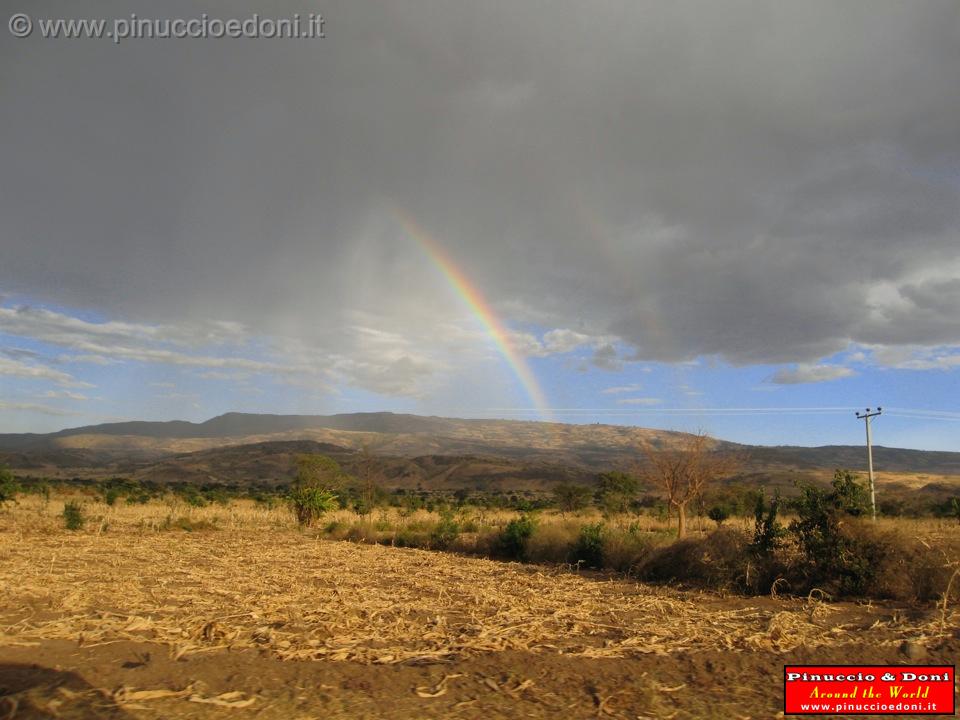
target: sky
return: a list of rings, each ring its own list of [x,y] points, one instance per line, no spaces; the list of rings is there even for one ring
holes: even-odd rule
[[[382,410],[451,416],[614,423],[706,432],[743,443],[812,445],[862,443],[864,429],[853,410],[884,406],[873,427],[876,444],[960,452],[960,5],[953,0],[816,2],[431,2],[151,2],[3,2],[4,17],[26,11],[36,30],[24,39],[0,30],[0,432],[39,432],[120,419],[203,420],[227,411],[318,414]],[[49,38],[38,29],[44,19],[249,18],[255,13],[272,18],[322,13],[323,38]]]

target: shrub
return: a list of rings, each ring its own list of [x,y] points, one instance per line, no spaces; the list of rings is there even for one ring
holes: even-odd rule
[[[127,496],[126,501],[128,505],[140,504],[142,505],[147,503],[150,501],[151,497],[150,493],[146,491],[142,491],[133,493]]]
[[[537,524],[526,546],[527,560],[534,562],[556,564],[561,564],[569,562],[580,531],[580,523],[571,519]]]
[[[778,518],[781,501],[779,495],[775,496],[768,505],[762,493],[757,496],[754,510],[755,522],[754,534],[751,549],[758,558],[770,558],[785,536],[786,532]]]
[[[408,527],[400,530],[396,535],[393,542],[396,547],[424,548],[428,546],[430,541],[430,534],[422,531],[414,530]]]
[[[208,504],[208,500],[194,487],[189,486],[180,490],[178,494],[189,506],[199,508],[204,507]]]
[[[273,509],[277,503],[277,498],[273,493],[257,492],[253,492],[250,496],[258,506],[264,507],[267,509]]]
[[[654,548],[673,539],[673,533],[669,533],[669,537],[654,533],[642,533],[634,530],[633,526],[625,532],[609,529],[604,537],[603,550],[603,563],[605,567],[622,572],[632,572],[647,559]]]
[[[346,523],[340,520],[336,520],[329,522],[324,526],[323,531],[326,535],[337,536],[337,539],[342,539],[348,527]]]
[[[626,473],[618,471],[612,471],[601,474],[598,478],[599,489],[597,495],[600,506],[609,514],[623,513],[628,510],[640,487],[639,481],[634,477]]]
[[[64,521],[65,529],[73,531],[80,530],[84,527],[85,521],[82,504],[77,501],[68,501],[65,505],[61,516]]]
[[[318,486],[302,486],[292,489],[288,495],[287,500],[297,519],[298,524],[305,527],[309,527],[324,514],[337,507],[337,496],[330,492]]]
[[[376,541],[377,535],[373,528],[372,523],[364,521],[360,521],[351,523],[345,535],[345,539],[350,541],[363,543]]]
[[[592,494],[590,489],[585,486],[563,483],[556,486],[553,491],[553,499],[561,513],[574,512],[586,508],[589,504]]]
[[[111,487],[104,490],[103,495],[103,500],[106,505],[110,506],[114,506],[121,493],[118,488]]]
[[[945,590],[950,574],[943,557],[894,531],[878,529],[871,523],[856,519],[851,519],[841,524],[838,529],[844,554],[842,561],[831,566],[832,574],[822,574],[816,580],[837,594],[910,601],[936,599]]]
[[[731,513],[728,507],[724,505],[713,505],[708,512],[708,517],[716,523],[718,528],[722,526],[723,522],[729,518]]]
[[[534,531],[536,524],[533,518],[526,513],[517,518],[510,521],[499,535],[497,546],[498,554],[510,559],[524,561],[528,560],[528,543]]]
[[[228,506],[230,501],[230,496],[226,489],[220,488],[216,488],[205,491],[203,494],[204,499],[209,503],[215,503],[222,506]]]
[[[16,496],[20,489],[11,471],[4,467],[0,467],[0,509],[6,502],[15,502]]]
[[[810,485],[804,486],[796,505],[798,518],[791,525],[792,532],[796,535],[811,581],[825,585],[838,594],[861,595],[872,584],[883,558],[884,546],[890,545],[889,540],[882,540],[875,532],[849,526],[854,520],[867,512],[867,491],[850,471],[836,470],[830,493]]]
[[[589,567],[598,568],[603,567],[604,553],[604,544],[606,533],[603,523],[584,525],[581,529],[578,539],[571,556],[571,561],[581,563]]]
[[[440,513],[440,519],[431,533],[430,538],[430,546],[435,549],[444,550],[448,549],[457,539],[460,533],[460,529],[459,524],[455,521],[452,510],[445,510]]]
[[[713,588],[744,588],[748,564],[750,560],[750,546],[747,534],[733,529],[721,528],[704,538],[688,538],[679,540],[654,550],[639,569],[639,575],[648,580],[686,582]]]

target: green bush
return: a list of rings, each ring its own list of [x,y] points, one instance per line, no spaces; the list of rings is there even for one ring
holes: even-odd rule
[[[220,488],[208,490],[203,493],[204,499],[209,503],[215,503],[224,507],[229,505],[230,500],[230,496],[226,489]]]
[[[612,471],[599,474],[597,498],[599,505],[609,514],[625,513],[635,499],[640,486],[638,479],[626,473],[619,471]]]
[[[768,505],[763,494],[759,493],[756,499],[754,514],[755,518],[755,526],[753,540],[751,548],[757,557],[763,559],[770,558],[781,543],[787,532],[778,519],[781,502],[779,495],[775,496]]]
[[[175,490],[176,495],[182,499],[188,506],[200,508],[209,505],[208,499],[196,488],[192,486],[185,486]]]
[[[510,521],[501,532],[498,538],[497,547],[498,554],[509,559],[524,561],[528,560],[528,543],[534,531],[536,523],[530,515],[524,514],[517,518]]]
[[[6,502],[15,502],[16,496],[20,489],[11,471],[4,467],[0,467],[0,509]]]
[[[337,507],[337,496],[327,490],[317,486],[303,486],[292,489],[289,493],[287,500],[297,519],[298,524],[305,527],[309,527],[325,513]]]
[[[65,505],[61,516],[64,521],[65,529],[73,531],[80,530],[84,527],[85,521],[82,504],[77,501],[68,501]]]
[[[561,513],[574,512],[586,508],[590,503],[592,492],[588,487],[565,483],[556,486],[553,490],[553,498],[556,505]]]
[[[708,517],[716,523],[718,528],[722,526],[723,522],[729,518],[731,513],[729,508],[724,505],[713,505],[708,512]]]
[[[838,594],[862,594],[871,581],[877,568],[876,543],[871,541],[861,532],[850,532],[846,526],[853,520],[866,512],[866,491],[848,471],[837,470],[830,493],[811,485],[804,486],[796,503],[797,519],[791,525],[791,531],[795,534],[812,582],[827,586]]]
[[[139,505],[147,504],[151,499],[151,494],[146,491],[140,491],[128,495],[125,502],[129,505],[141,504]]]
[[[603,568],[604,556],[604,546],[606,534],[605,526],[601,523],[595,524],[585,525],[581,528],[579,536],[571,555],[571,562],[580,563],[592,568]]]
[[[111,487],[104,490],[103,495],[103,500],[106,505],[110,506],[114,506],[121,493],[118,488]]]
[[[430,546],[435,549],[444,550],[448,549],[457,539],[460,533],[460,528],[458,524],[454,519],[453,512],[449,510],[445,510],[440,513],[440,519],[433,530],[430,536]]]
[[[338,520],[333,521],[329,522],[323,527],[323,531],[325,534],[334,535],[340,533],[348,527],[345,522]]]

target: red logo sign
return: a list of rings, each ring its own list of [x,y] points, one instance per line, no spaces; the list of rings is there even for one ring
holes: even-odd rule
[[[864,714],[913,715],[953,715],[956,709],[955,696],[955,665],[890,666],[856,665],[815,666],[811,665],[786,665],[784,669],[785,697],[784,713],[788,715]]]

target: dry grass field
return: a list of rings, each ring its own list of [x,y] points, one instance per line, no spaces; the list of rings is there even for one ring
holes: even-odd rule
[[[556,717],[593,718],[773,718],[781,707],[783,662],[905,662],[910,657],[952,663],[960,649],[960,614],[952,604],[909,606],[875,602],[829,603],[818,598],[744,598],[639,584],[617,576],[577,572],[569,568],[522,565],[420,550],[326,540],[296,528],[289,513],[243,501],[202,508],[159,502],[111,507],[88,500],[86,528],[72,532],[62,528],[63,498],[26,497],[0,515],[0,718],[469,718]],[[956,532],[953,525],[929,522],[910,531],[932,538]]]

